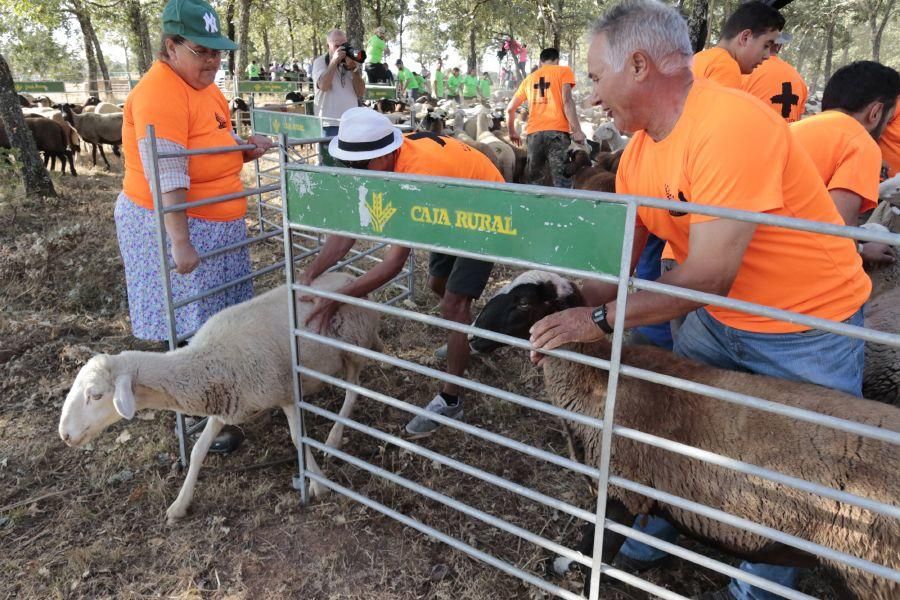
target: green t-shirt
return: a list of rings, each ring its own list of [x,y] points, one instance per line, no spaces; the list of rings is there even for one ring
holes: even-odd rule
[[[463,96],[466,98],[474,97],[477,95],[478,85],[478,79],[474,76],[467,74],[462,78],[463,92]]]
[[[463,79],[461,75],[455,75],[451,74],[447,80],[447,85],[449,93],[456,96],[459,87]]]
[[[397,79],[398,83],[403,84],[410,88],[410,85],[406,85],[407,82],[414,85],[416,83],[413,78],[412,72],[408,69],[404,67],[398,70]]]
[[[479,81],[479,85],[480,95],[485,98],[489,98],[491,93],[491,80],[488,78],[484,78]]]
[[[423,90],[423,92],[426,88],[426,81],[424,77],[420,74],[416,76],[418,89]]]
[[[368,41],[366,51],[368,63],[381,63],[386,42],[376,35],[373,34]]]
[[[441,71],[436,71],[434,77],[434,92],[435,96],[440,97],[444,96],[446,82],[446,78],[445,74]]]
[[[247,67],[246,72],[250,78],[259,77],[260,73],[260,68],[258,64],[251,63]]]

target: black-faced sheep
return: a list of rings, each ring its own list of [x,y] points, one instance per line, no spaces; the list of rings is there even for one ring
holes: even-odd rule
[[[122,135],[123,113],[100,114],[90,113],[76,114],[72,109],[71,105],[66,104],[62,108],[65,119],[74,127],[84,141],[92,144],[92,163],[96,167],[96,156],[98,148],[108,170],[110,166],[103,150],[102,144],[112,145],[115,153],[118,154],[118,146],[121,145]]]
[[[185,516],[191,501],[200,466],[213,440],[225,424],[239,424],[266,410],[280,407],[286,415],[295,444],[299,444],[292,388],[294,374],[292,370],[288,314],[288,291],[282,286],[246,302],[226,309],[208,320],[185,347],[167,353],[137,352],[95,356],[80,370],[64,403],[59,426],[59,435],[70,446],[82,446],[121,418],[132,419],[136,411],[146,408],[174,410],[189,414],[209,416],[206,427],[192,449],[189,469],[178,497],[166,511],[169,523]],[[341,375],[352,383],[357,383],[360,370],[367,360],[360,356],[304,339],[299,339],[299,356],[304,366],[331,375]],[[346,304],[336,312],[328,332],[329,336],[366,348],[380,349],[381,343],[378,337],[378,313]],[[334,291],[351,281],[353,276],[330,272],[317,279],[313,287]],[[320,380],[302,377],[303,395],[316,393],[325,386]],[[331,447],[340,446],[343,426],[335,423],[326,442]],[[313,306],[313,302],[297,300],[297,320],[302,323]],[[356,393],[348,391],[339,415],[348,416],[356,399]],[[326,493],[328,489],[314,482],[310,487],[313,497]],[[310,471],[320,472],[307,447],[306,459]]]
[[[900,448],[886,442],[717,400],[693,393],[625,376],[619,378],[615,419],[617,424],[884,503],[895,504],[900,496]],[[710,506],[795,536],[892,568],[900,569],[900,521],[850,504],[822,498],[761,478],[750,477],[617,435],[613,439],[611,468],[617,476]],[[713,368],[650,346],[625,346],[622,351],[623,364],[753,396],[761,396],[778,403],[900,432],[900,409],[814,385]],[[611,485],[606,514],[617,523],[631,524],[636,514],[661,514],[686,534],[749,561],[791,566],[809,566],[815,561],[812,556],[769,539]],[[513,281],[504,293],[494,297],[476,319],[475,326],[525,338],[532,322],[579,298],[564,299],[565,287],[554,274],[530,272]],[[603,418],[609,372],[548,356],[543,363],[545,388],[554,405],[597,418]],[[820,562],[838,574],[847,591],[838,597],[872,600],[892,600],[900,596],[900,584],[822,558]],[[569,425],[584,447],[586,463],[599,466],[601,431],[575,422]],[[571,346],[566,349],[609,360],[610,343],[606,341]],[[603,561],[610,562],[625,539],[620,534],[604,532]],[[477,337],[470,342],[474,350],[487,353],[501,344]],[[586,535],[580,550],[590,555],[593,541]]]

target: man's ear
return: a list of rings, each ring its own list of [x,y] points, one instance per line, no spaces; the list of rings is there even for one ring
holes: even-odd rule
[[[115,408],[118,414],[129,421],[134,417],[136,410],[136,403],[132,389],[132,379],[130,374],[124,374],[117,377],[115,387],[113,400]]]
[[[752,40],[753,36],[753,31],[750,29],[745,29],[740,32],[737,37],[737,40],[741,46],[745,46]]]
[[[633,52],[628,62],[627,68],[629,68],[635,81],[642,81],[646,79],[649,74],[651,60],[642,50]]]
[[[866,121],[867,129],[873,128],[880,124],[885,111],[887,108],[883,102],[877,101],[872,101],[864,110],[864,120]]]

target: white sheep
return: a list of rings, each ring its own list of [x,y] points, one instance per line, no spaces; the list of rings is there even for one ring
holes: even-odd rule
[[[494,133],[490,131],[490,127],[492,120],[491,116],[485,108],[476,116],[477,136],[476,138],[478,142],[485,145],[494,153],[498,167],[502,174],[506,182],[514,182],[516,163],[516,155],[512,147],[504,141],[498,138]]]
[[[604,142],[609,146],[609,151],[614,152],[624,149],[628,141],[628,137],[622,136],[611,120],[597,126],[593,133],[592,139],[601,144],[601,150]]]
[[[174,410],[189,414],[209,416],[206,427],[192,449],[189,469],[180,493],[166,512],[169,524],[186,515],[202,462],[212,442],[225,424],[239,424],[266,410],[280,407],[286,415],[295,445],[299,445],[299,432],[295,430],[295,410],[292,387],[291,342],[286,288],[281,286],[249,301],[225,309],[208,320],[185,347],[166,353],[126,351],[119,355],[96,355],[80,370],[64,403],[59,426],[59,435],[69,446],[82,446],[121,418],[132,419],[137,411],[145,408]],[[356,383],[365,358],[301,338],[298,342],[300,360],[306,367]],[[344,305],[334,315],[327,335],[365,348],[378,349],[382,346],[377,333],[378,314],[368,309]],[[346,285],[354,277],[341,273],[327,273],[313,283],[316,288],[334,291]],[[315,394],[325,386],[320,380],[302,377],[303,395]],[[329,446],[339,447],[344,426],[335,423],[326,441]],[[297,300],[297,321],[302,324],[313,306],[313,302]],[[348,390],[339,415],[347,417],[350,413],[357,395]],[[306,457],[309,471],[321,473],[308,447]],[[310,487],[312,496],[324,495],[328,489],[314,482]]]

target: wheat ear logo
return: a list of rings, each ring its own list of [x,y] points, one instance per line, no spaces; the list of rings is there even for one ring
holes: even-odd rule
[[[381,233],[385,225],[397,211],[390,202],[383,204],[383,193],[373,193],[371,203],[366,202],[366,206],[371,214],[372,226],[375,231]]]

